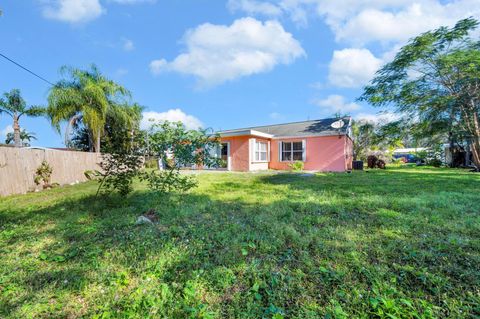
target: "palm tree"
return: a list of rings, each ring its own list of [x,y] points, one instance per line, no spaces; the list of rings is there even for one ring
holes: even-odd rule
[[[60,132],[60,124],[67,121],[67,127],[65,136],[67,146],[68,144],[70,128],[81,121],[84,126],[88,130],[89,136],[90,151],[100,152],[100,141],[102,136],[107,115],[115,104],[130,96],[130,92],[120,85],[108,79],[100,73],[96,66],[92,65],[89,70],[82,70],[65,66],[61,68],[61,72],[66,78],[60,81],[53,87],[50,90],[48,98],[48,107],[47,112],[53,126]]]
[[[24,129],[22,129],[20,133],[20,138],[22,145],[22,146],[26,147],[30,146],[31,139],[32,140],[37,140],[36,136],[35,138],[35,133],[29,132]],[[9,132],[6,136],[5,144],[11,144],[14,140],[14,134],[13,132]]]
[[[13,89],[9,92],[4,93],[4,98],[0,98],[0,114],[4,113],[12,117],[13,121],[13,127],[14,143],[15,147],[22,147],[21,138],[20,127],[19,122],[20,118],[24,115],[33,116],[39,116],[43,114],[45,110],[41,107],[33,106],[27,107],[25,100],[21,96],[20,90],[16,89]]]

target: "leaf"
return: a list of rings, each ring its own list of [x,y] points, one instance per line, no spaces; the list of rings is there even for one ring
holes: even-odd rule
[[[322,266],[320,266],[319,269],[322,273],[329,273],[329,270],[326,268]]]
[[[379,303],[378,299],[374,298],[371,298],[369,299],[370,303],[375,310],[377,308]]]
[[[247,256],[248,254],[248,250],[244,248],[243,249],[242,247],[241,252],[243,256]]]
[[[62,262],[66,261],[66,258],[65,257],[61,255],[58,255],[54,257],[53,260],[54,261],[58,262]]]

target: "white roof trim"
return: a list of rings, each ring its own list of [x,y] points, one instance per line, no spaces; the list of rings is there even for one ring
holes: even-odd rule
[[[276,140],[281,139],[298,139],[310,137],[321,137],[340,136],[344,136],[347,134],[340,132],[336,133],[338,134],[327,134],[305,135],[287,136],[278,136],[271,138]]]
[[[222,137],[228,137],[239,136],[248,135],[261,137],[268,138],[272,138],[275,136],[273,135],[254,130],[248,129],[246,130],[230,131],[218,132],[218,134]]]

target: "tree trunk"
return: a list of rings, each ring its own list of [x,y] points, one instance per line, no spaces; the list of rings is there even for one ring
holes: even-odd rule
[[[471,148],[473,159],[473,161],[477,171],[480,171],[480,128],[479,117],[478,115],[474,110],[473,115],[473,137],[471,143]]]
[[[13,121],[14,139],[14,143],[15,147],[21,147],[22,145],[20,134],[19,118],[17,114],[15,113],[14,113],[13,117]]]
[[[95,152],[100,153],[100,143],[101,135],[100,131],[98,132],[97,133],[95,144]]]
[[[477,137],[476,137],[471,145],[473,158],[473,162],[475,166],[477,171],[480,171],[480,139]]]
[[[94,148],[93,135],[92,131],[89,128],[88,130],[88,142],[89,152],[94,152]]]
[[[466,167],[470,166],[470,161],[471,147],[470,143],[471,144],[469,140],[467,140],[467,144],[465,149],[464,164]]]
[[[449,131],[448,136],[449,134],[449,145],[451,157],[451,160],[449,164],[449,167],[453,168],[455,166],[454,161],[454,144],[453,135],[452,131]]]

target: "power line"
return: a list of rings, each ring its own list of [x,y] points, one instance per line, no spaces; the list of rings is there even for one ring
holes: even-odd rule
[[[53,86],[55,86],[56,85],[41,76],[32,71],[18,63],[1,53],[0,52],[0,56],[4,58],[10,62],[21,68],[26,71],[38,78],[49,84]]]

